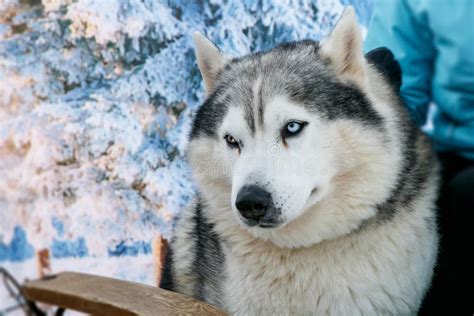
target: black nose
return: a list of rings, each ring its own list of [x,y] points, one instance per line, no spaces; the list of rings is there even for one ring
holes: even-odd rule
[[[236,199],[236,206],[239,211],[243,217],[249,220],[253,220],[257,221],[263,217],[267,212],[267,211],[273,207],[273,202],[270,193],[259,187],[255,185],[247,185],[242,188],[239,192]]]

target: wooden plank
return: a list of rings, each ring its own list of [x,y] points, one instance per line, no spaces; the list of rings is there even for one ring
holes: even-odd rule
[[[23,293],[29,300],[45,303],[96,315],[200,315],[227,315],[211,305],[193,299],[180,294],[147,285],[87,274],[68,272],[64,272],[59,274],[47,277],[39,280],[27,281],[23,287]]]

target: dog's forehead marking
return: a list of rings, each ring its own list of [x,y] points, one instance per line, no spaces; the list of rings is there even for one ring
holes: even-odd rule
[[[262,127],[263,125],[263,107],[262,88],[262,84],[263,80],[261,75],[254,81],[253,88],[253,101],[252,99],[253,106],[254,118],[255,122],[254,125]]]
[[[255,134],[257,128],[262,126],[263,120],[264,103],[262,93],[262,89],[264,81],[263,76],[258,70],[254,64],[249,65],[249,61],[243,63],[238,70],[237,73],[242,75],[239,79],[234,79],[228,86],[229,95],[233,102],[227,105],[230,107],[238,107],[242,109],[241,116],[242,118],[247,124],[251,134]]]

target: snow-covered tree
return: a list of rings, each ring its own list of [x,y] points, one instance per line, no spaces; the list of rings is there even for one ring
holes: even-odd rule
[[[203,32],[226,52],[236,56],[269,48],[279,43],[306,38],[319,39],[328,32],[344,8],[338,0],[288,0],[198,1],[176,0],[0,0],[0,262],[23,261],[33,257],[37,251],[48,248],[52,258],[78,257],[93,258],[116,256],[122,254],[150,254],[151,240],[160,234],[167,238],[171,237],[174,218],[193,195],[193,186],[183,154],[191,119],[203,98],[203,85],[196,66],[191,35],[196,30]],[[361,21],[367,22],[371,7],[370,1],[347,1],[343,4],[356,3]],[[25,275],[34,275],[35,271],[28,271]]]

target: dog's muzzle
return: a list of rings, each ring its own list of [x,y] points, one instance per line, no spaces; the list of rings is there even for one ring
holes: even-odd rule
[[[253,185],[246,185],[240,189],[237,195],[235,205],[245,222],[249,226],[254,226],[258,225],[265,228],[270,228],[274,227],[278,224],[277,219],[276,209],[275,209],[271,194],[259,186]]]

